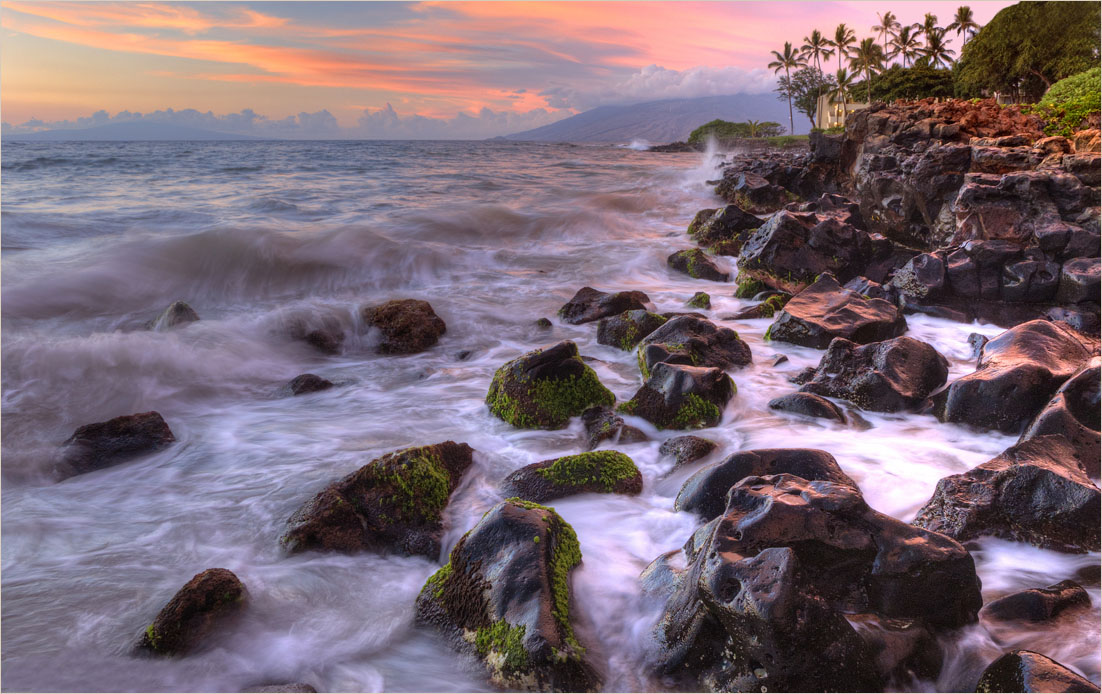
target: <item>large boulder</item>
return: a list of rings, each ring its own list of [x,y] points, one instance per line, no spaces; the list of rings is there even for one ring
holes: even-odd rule
[[[1047,622],[1066,612],[1089,608],[1091,604],[1090,596],[1084,588],[1073,581],[1067,580],[1047,587],[1024,590],[1000,598],[986,604],[979,613],[980,619],[1002,622]]]
[[[843,280],[847,280],[861,273],[873,254],[872,242],[867,233],[832,216],[782,211],[770,217],[756,232],[749,236],[742,248],[738,263],[740,274],[754,278],[773,288],[792,293],[800,291],[824,272],[830,272]]]
[[[694,279],[701,279],[719,282],[730,282],[730,274],[720,269],[718,265],[702,250],[698,248],[679,251],[672,254],[667,258],[667,263],[670,268],[676,271],[687,274]]]
[[[593,405],[611,406],[615,400],[613,394],[601,384],[595,372],[583,362],[574,343],[570,341],[563,341],[549,347],[534,350],[508,362],[497,370],[491,383],[486,400],[491,413],[518,428],[560,429],[565,427],[571,417],[579,415]]]
[[[473,462],[473,450],[465,443],[446,442],[400,450],[378,458],[342,479],[326,487],[292,516],[281,542],[291,552],[312,550],[393,552],[434,558],[439,556],[444,528],[442,514],[465,472]]]
[[[176,301],[170,305],[155,319],[149,323],[148,328],[154,331],[164,331],[182,325],[200,320],[199,316],[192,307],[183,301]]]
[[[245,587],[235,574],[227,569],[213,568],[197,574],[175,594],[141,635],[137,647],[140,652],[163,656],[175,656],[184,655],[200,647],[218,627],[223,627],[244,608],[248,596]]]
[[[584,287],[576,293],[572,299],[559,309],[558,314],[563,321],[569,324],[580,324],[619,314],[629,310],[646,309],[650,299],[646,294],[640,291],[627,291],[612,293],[607,293],[588,287]]]
[[[744,211],[736,205],[728,205],[719,209],[708,209],[698,212],[688,229],[688,234],[698,245],[720,251],[725,255],[737,255],[749,232],[759,227],[762,221],[759,217]]]
[[[906,336],[860,346],[843,338],[835,338],[830,344],[811,380],[804,384],[800,391],[825,396],[843,398],[868,411],[893,412],[915,408],[925,400],[928,395],[945,383],[948,373],[948,361],[929,344]]]
[[[583,559],[574,530],[553,509],[511,498],[490,509],[451,551],[449,563],[428,579],[416,601],[417,620],[443,631],[456,647],[476,655],[486,668],[491,682],[497,687],[517,690],[583,692],[599,690],[601,678],[584,658],[585,650],[576,638],[571,619],[570,571]]]
[[[676,365],[663,362],[654,366],[647,381],[630,400],[618,406],[621,412],[642,417],[660,429],[689,429],[716,426],[720,422],[723,410],[736,391],[734,384],[728,375],[718,368],[699,367]]]
[[[697,472],[685,482],[674,503],[675,510],[697,513],[705,522],[722,514],[727,506],[727,492],[746,477],[761,477],[786,473],[808,480],[823,480],[856,487],[856,483],[842,471],[834,457],[824,450],[792,448],[788,449],[760,449],[739,452],[718,463],[709,466]]]
[[[752,362],[750,348],[732,329],[717,325],[705,319],[689,315],[673,318],[644,338],[639,348],[639,366],[645,378],[657,363],[665,363],[718,368],[725,370],[747,366]]]
[[[937,396],[935,412],[941,421],[961,423],[1015,433],[1041,410],[1062,384],[1084,366],[1091,356],[1084,338],[1063,324],[1040,320],[1033,320],[1010,329],[985,344],[976,371],[955,381]]]
[[[766,333],[768,338],[820,349],[826,348],[834,338],[842,337],[861,345],[897,337],[906,331],[907,325],[902,312],[894,305],[881,299],[868,299],[853,291],[843,288],[833,276],[827,272],[789,301]]]
[[[597,340],[599,344],[616,347],[624,351],[632,351],[641,340],[665,323],[668,319],[660,315],[641,309],[635,309],[613,316],[600,319],[597,330]]]
[[[1099,687],[1057,662],[1039,653],[1023,650],[1015,650],[1007,653],[994,661],[985,669],[976,686],[976,691],[986,693],[1003,692],[1045,693],[1099,692]]]
[[[771,691],[880,691],[890,673],[878,666],[871,640],[854,630],[849,620],[867,614],[878,620],[908,620],[924,629],[955,628],[974,621],[982,600],[972,558],[955,540],[916,529],[870,509],[853,485],[781,474],[743,479],[730,489],[723,514],[700,528],[684,547],[686,569],[673,568],[677,562],[666,561],[671,595],[657,630],[662,651],[659,666],[666,672],[702,673],[699,685],[721,691],[759,691],[763,685]]]
[[[608,493],[636,495],[642,491],[642,475],[631,458],[621,452],[604,450],[588,452],[535,463],[523,467],[510,474],[502,484],[503,495],[540,503],[572,495],[586,493]]]
[[[361,318],[365,324],[379,331],[382,337],[374,350],[381,354],[410,354],[423,351],[433,346],[446,331],[446,324],[433,310],[429,303],[421,300],[406,299],[389,301],[379,306],[365,306],[361,308]]]
[[[823,397],[809,392],[797,392],[769,400],[768,405],[770,409],[798,414],[810,417],[828,419],[843,423],[847,422],[845,415],[837,405]]]
[[[1099,551],[1100,491],[1074,461],[1075,450],[1064,437],[1051,435],[1037,437],[1011,447],[995,458],[965,473],[949,476],[939,481],[932,497],[918,512],[913,524],[950,536],[961,541],[989,535],[1069,552]]]
[[[1102,457],[1102,443],[1100,439],[1100,413],[1102,406],[1100,395],[1100,357],[1094,357],[1084,368],[1062,385],[1053,398],[1030,423],[1020,438],[1019,443],[1037,436],[1057,434],[1063,436],[1075,446],[1078,462],[1091,477],[1098,478],[1100,474],[1100,461]]]
[[[61,479],[113,466],[129,460],[161,450],[175,441],[174,435],[159,413],[153,411],[117,417],[110,420],[81,426],[64,443],[54,469],[55,477]]]

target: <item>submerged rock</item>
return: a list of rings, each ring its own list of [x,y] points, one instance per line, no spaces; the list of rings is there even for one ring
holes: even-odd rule
[[[697,292],[687,301],[687,306],[698,308],[705,310],[709,310],[711,306],[710,296],[705,292]]]
[[[190,305],[182,301],[176,301],[166,308],[160,315],[160,316],[149,323],[148,328],[154,331],[162,331],[170,329],[177,326],[200,320],[199,316]]]
[[[600,689],[600,677],[584,657],[585,651],[575,636],[571,616],[570,572],[583,559],[574,530],[553,509],[512,498],[493,507],[453,548],[448,564],[428,579],[416,601],[417,620],[445,632],[457,647],[476,655],[487,668],[491,682],[497,687],[533,691],[589,692]]]
[[[747,477],[759,477],[786,473],[808,480],[823,480],[856,487],[856,483],[842,471],[834,457],[825,451],[814,449],[791,448],[787,449],[762,449],[743,451],[732,455],[723,461],[709,466],[697,472],[685,482],[674,503],[675,510],[695,512],[705,521],[715,518],[723,513],[727,505],[726,498],[729,490]]]
[[[705,457],[718,448],[718,444],[710,440],[690,435],[673,437],[663,442],[659,449],[660,455],[674,458],[674,470]]]
[[[640,430],[624,423],[624,420],[611,409],[603,406],[597,406],[588,409],[582,413],[582,419],[586,432],[588,449],[592,450],[605,440],[615,443],[636,443],[648,440],[647,436]]]
[[[1074,449],[1063,436],[1038,436],[1008,449],[995,458],[965,473],[949,476],[939,481],[932,497],[918,512],[913,524],[964,541],[988,535],[1069,552],[1098,551],[1100,531],[1098,517],[1102,510],[1099,490],[1074,462]]]
[[[287,683],[255,686],[241,690],[242,694],[316,694],[317,690],[311,685],[306,683],[296,682],[294,683]]]
[[[864,410],[882,412],[894,412],[916,408],[928,395],[945,383],[948,373],[948,361],[929,344],[906,336],[860,346],[841,337],[832,340],[811,380],[803,385],[802,392],[846,399]]]
[[[620,405],[619,410],[625,413],[642,417],[660,429],[686,429],[716,426],[719,422],[726,404],[735,395],[735,387],[729,376],[719,369],[676,365],[663,362],[655,365],[648,380],[635,394],[631,400]]]
[[[672,269],[686,274],[695,279],[701,279],[719,282],[726,282],[730,281],[729,273],[722,271],[715,262],[699,249],[691,249],[676,252],[668,257],[667,264]]]
[[[410,354],[424,351],[436,344],[441,336],[446,332],[445,322],[436,314],[428,302],[414,299],[391,300],[379,306],[366,306],[361,309],[361,317],[365,324],[378,330],[383,335],[375,350],[378,354]]]
[[[666,317],[640,309],[623,312],[618,315],[600,319],[597,330],[597,340],[599,344],[616,347],[624,351],[631,351],[642,339],[667,322]]]
[[[117,417],[107,421],[85,425],[77,429],[71,437],[64,442],[60,457],[54,469],[55,476],[61,479],[113,466],[140,456],[151,454],[168,446],[176,440],[172,432],[159,413],[153,411]]]
[[[1083,587],[1073,581],[1066,580],[1045,588],[1024,590],[1003,597],[986,604],[979,613],[981,619],[1001,621],[1047,622],[1067,611],[1089,608],[1091,604],[1090,596]]]
[[[540,503],[563,497],[585,493],[608,493],[636,495],[642,491],[642,476],[631,457],[616,451],[593,451],[527,465],[509,475],[502,484],[503,495]]]
[[[977,371],[952,382],[948,388],[938,395],[935,413],[941,421],[961,423],[1015,433],[1041,410],[1061,385],[1086,364],[1091,355],[1082,337],[1062,324],[1041,320],[1035,320],[1016,326],[984,344]]]
[[[439,556],[443,530],[442,513],[466,471],[473,462],[473,451],[466,443],[447,442],[405,449],[382,456],[342,479],[326,487],[292,516],[281,542],[290,553],[311,550],[396,552],[433,558]]]
[[[1087,474],[1094,478],[1099,477],[1102,448],[1100,441],[1100,414],[1102,407],[1100,395],[1100,357],[1094,357],[1089,364],[1062,385],[1053,398],[1029,424],[1018,442],[1023,442],[1037,436],[1056,434],[1064,436],[1075,447],[1077,459]]]
[[[797,392],[770,400],[768,405],[770,409],[794,413],[815,418],[831,419],[842,423],[846,423],[846,417],[840,408],[832,402],[817,394],[802,392]]]
[[[247,595],[245,587],[234,573],[218,567],[200,572],[179,590],[145,630],[137,646],[138,650],[155,655],[170,656],[185,655],[202,645],[212,632],[238,613],[244,608]]]
[[[1023,650],[1015,650],[1005,654],[990,664],[982,674],[976,688],[976,692],[1099,692],[1099,687],[1057,662],[1039,653]]]
[[[881,299],[867,299],[853,291],[842,288],[831,274],[824,274],[788,302],[767,333],[767,338],[824,350],[834,338],[840,337],[862,344],[890,339],[905,333],[907,325],[902,313],[897,307]]]
[[[284,388],[292,395],[302,395],[322,391],[334,387],[334,383],[314,374],[301,374],[290,381]]]
[[[504,364],[494,375],[486,400],[491,413],[518,428],[560,429],[565,427],[571,417],[580,415],[589,407],[597,405],[611,406],[615,400],[613,394],[601,384],[595,372],[583,362],[574,343],[569,341],[563,341],[549,347],[534,350]]]
[[[695,316],[680,316],[670,320],[644,338],[639,349],[639,366],[645,378],[657,363],[665,363],[718,368],[725,370],[748,365],[752,362],[750,348],[735,331]]]
[[[610,294],[588,287],[582,287],[569,302],[559,309],[558,314],[563,321],[569,324],[580,324],[619,314],[628,311],[641,309],[645,311],[650,300],[646,294],[640,291],[627,291]]]

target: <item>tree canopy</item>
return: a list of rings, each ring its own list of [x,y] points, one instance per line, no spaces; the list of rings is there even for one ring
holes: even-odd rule
[[[793,106],[808,117],[813,127],[819,94],[834,91],[836,84],[834,76],[830,75],[825,75],[817,69],[809,67],[805,67],[786,77],[779,78],[776,91],[781,98],[790,98]]]
[[[954,97],[954,84],[952,71],[943,69],[936,69],[921,60],[916,66],[908,68],[895,65],[881,73],[871,76],[871,98],[875,101],[892,102],[898,99],[914,100],[930,97]],[[865,82],[861,81],[851,86],[850,93],[855,100],[864,100],[868,91]]]
[[[983,89],[1006,92],[1020,88],[1025,98],[1035,101],[1056,81],[1096,66],[1099,60],[1100,22],[1100,4],[1095,2],[1021,2],[1002,10],[965,45],[962,51],[958,76],[962,87],[967,90]]]
[[[781,124],[770,121],[760,122],[752,120],[748,122],[732,122],[716,119],[693,130],[688,139],[688,144],[703,144],[711,135],[720,140],[733,138],[772,137],[780,135],[785,131]]]

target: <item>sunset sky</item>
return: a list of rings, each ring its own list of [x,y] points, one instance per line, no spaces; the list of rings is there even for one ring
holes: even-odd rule
[[[15,0],[0,3],[0,105],[5,128],[87,125],[104,122],[120,113],[196,109],[237,128],[357,129],[367,135],[483,137],[535,127],[602,104],[721,94],[770,92],[776,77],[764,66],[787,39],[797,44],[816,27],[831,37],[840,21],[856,29],[859,38],[870,36],[878,12],[893,11],[904,23],[918,22],[930,11],[946,26],[960,2],[730,2],[610,2],[332,2],[59,2]],[[1011,2],[969,2],[981,25]],[[959,39],[951,33],[951,47],[959,52]]]

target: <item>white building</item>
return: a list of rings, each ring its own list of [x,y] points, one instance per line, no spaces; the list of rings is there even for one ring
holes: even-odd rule
[[[828,94],[823,94],[819,98],[816,110],[815,127],[825,130],[834,127],[844,125],[844,117],[850,113],[868,107],[867,103],[846,102],[845,104]]]

